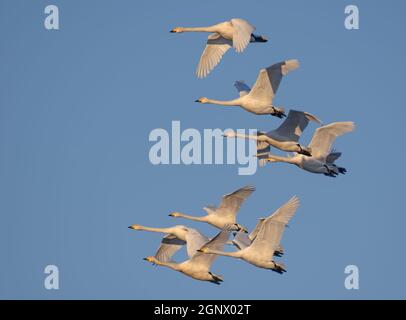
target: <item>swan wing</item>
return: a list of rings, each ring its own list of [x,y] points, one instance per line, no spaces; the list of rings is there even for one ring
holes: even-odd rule
[[[312,156],[321,161],[326,161],[326,159],[330,153],[334,142],[337,137],[354,130],[355,126],[354,122],[337,122],[317,128],[309,145],[311,149]]]
[[[314,121],[321,124],[320,120],[316,118],[316,117],[312,115],[302,111],[290,110],[287,117],[278,128],[272,131],[271,134],[274,137],[279,140],[288,141],[292,141],[297,142],[304,131],[308,125],[309,121]]]
[[[252,89],[249,94],[253,99],[260,100],[272,104],[272,100],[278,89],[283,76],[287,74],[290,71],[297,69],[299,66],[299,60],[288,60],[282,62],[276,63],[265,69],[261,69],[258,76],[256,81]]]
[[[234,30],[233,35],[233,39],[232,43],[235,50],[239,53],[243,52],[249,43],[251,38],[251,34],[255,31],[255,27],[253,26],[245,20],[236,18],[230,20],[232,26]]]
[[[201,248],[203,245],[209,241],[209,239],[198,231],[196,229],[188,228],[188,233],[187,231],[186,239],[187,251],[189,258],[193,258],[197,252],[197,250]]]
[[[241,206],[246,199],[255,191],[255,187],[251,186],[245,186],[231,193],[224,195],[221,202],[219,206],[215,211],[215,214],[230,218],[235,219],[236,216]]]
[[[230,232],[228,228],[225,228],[209,241],[206,241],[201,247],[197,248],[200,249],[204,247],[208,248],[212,250],[222,251],[229,238]],[[215,254],[208,254],[197,252],[190,260],[193,264],[197,264],[206,269],[209,270],[211,265],[218,256]]]
[[[179,239],[173,235],[167,235],[162,239],[161,244],[156,253],[155,256],[156,259],[163,262],[168,262],[172,261],[172,256],[181,248],[186,244],[186,242],[180,239]]]
[[[256,252],[260,254],[266,258],[272,259],[274,253],[280,246],[280,241],[286,226],[289,221],[295,213],[298,207],[300,202],[298,197],[294,196],[274,213],[266,219],[261,226],[259,231],[256,237],[248,249]]]
[[[247,234],[244,232],[240,231],[236,233],[234,238],[232,241],[233,244],[240,250],[242,250],[251,245],[251,240]]]
[[[209,34],[206,46],[202,54],[196,71],[196,75],[200,78],[206,77],[217,65],[221,61],[222,57],[232,46],[232,41],[224,38],[218,33]]]
[[[249,86],[243,81],[236,81],[234,84],[235,88],[236,88],[240,95],[240,97],[247,95],[250,91],[251,90]]]

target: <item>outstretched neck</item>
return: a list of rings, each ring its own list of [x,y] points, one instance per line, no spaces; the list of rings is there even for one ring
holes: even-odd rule
[[[184,27],[180,28],[182,32],[217,32],[215,26],[210,26],[206,27]]]
[[[170,262],[164,262],[157,260],[153,263],[155,263],[157,265],[166,267],[172,269],[176,271],[180,271],[180,267],[178,263]]]
[[[273,162],[284,162],[294,164],[296,164],[296,160],[295,157],[285,157],[273,155],[268,156],[268,158]]]
[[[258,135],[248,135],[237,133],[236,132],[235,137],[249,139],[255,140],[263,142],[267,142],[270,144],[276,145],[275,144],[278,142],[264,134]]]
[[[237,258],[241,258],[241,249],[240,251],[228,252],[220,251],[212,249],[209,249],[204,253],[213,254],[224,256]]]
[[[237,99],[225,101],[218,100],[212,99],[207,99],[207,103],[216,104],[216,105],[231,106],[239,106],[241,105],[241,101],[240,98],[237,98]]]
[[[194,221],[201,222],[206,222],[207,220],[206,216],[199,217],[187,215],[188,214],[179,213],[178,216],[180,217]]]
[[[139,231],[140,230],[153,232],[164,233],[170,233],[170,228],[157,228],[141,226],[140,227]]]

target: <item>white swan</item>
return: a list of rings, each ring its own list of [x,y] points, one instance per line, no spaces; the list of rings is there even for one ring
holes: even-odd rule
[[[206,77],[220,61],[225,53],[232,47],[234,47],[236,51],[240,53],[247,47],[248,43],[263,42],[267,42],[267,39],[263,36],[254,35],[253,33],[255,29],[250,23],[242,19],[233,18],[229,21],[206,27],[199,27],[187,28],[181,27],[173,28],[170,32],[174,33],[191,32],[208,32],[213,33],[208,36],[208,38],[206,46],[202,54],[195,74],[200,78]]]
[[[241,250],[251,245],[252,241],[253,242],[257,235],[263,223],[266,219],[267,218],[260,218],[258,222],[253,231],[249,234],[239,231],[235,233],[234,234],[234,238],[230,241],[226,243],[228,244],[230,243],[236,246],[239,250]],[[279,245],[275,250],[274,255],[280,257],[284,254],[284,249]]]
[[[199,252],[210,254],[214,254],[242,259],[249,263],[261,268],[270,269],[276,272],[281,273],[286,272],[286,267],[281,263],[273,261],[273,256],[280,243],[281,238],[286,225],[295,213],[299,205],[299,198],[294,196],[274,213],[263,221],[257,235],[250,245],[241,250],[233,252],[226,252],[214,249],[209,243],[201,248]],[[222,230],[212,241],[227,241],[230,233],[228,230]]]
[[[154,228],[142,226],[138,224],[135,224],[128,227],[131,229],[141,231],[146,231],[153,232],[162,233],[166,234],[162,240],[159,248],[155,256],[155,257],[161,261],[168,261],[172,255],[187,243],[188,234],[191,232],[194,234],[200,234],[200,237],[205,239],[209,242],[209,239],[203,235],[199,233],[196,229],[191,228],[181,225],[177,225],[172,227],[166,228]],[[195,250],[191,246],[187,246],[189,256],[193,256]]]
[[[210,268],[217,256],[215,255],[207,255],[196,251],[202,246],[207,243],[208,239],[200,234],[197,230],[191,229],[186,233],[186,242],[188,254],[190,259],[180,263],[178,263],[171,261],[171,257],[179,248],[175,248],[171,247],[162,249],[168,251],[164,253],[160,252],[162,245],[155,256],[150,256],[143,259],[157,265],[164,266],[184,274],[197,280],[208,281],[219,285],[223,281],[222,277],[211,272]],[[225,244],[223,241],[211,239],[209,247],[214,250],[222,250]],[[160,260],[159,257],[165,257],[165,260]]]
[[[173,212],[168,216],[175,217],[180,217],[188,219],[195,221],[204,222],[208,223],[218,228],[223,229],[226,225],[236,231],[243,230],[241,231],[247,232],[246,228],[236,222],[236,217],[239,210],[244,201],[255,191],[255,188],[251,186],[246,186],[231,193],[224,195],[220,204],[219,207],[208,206],[203,209],[207,212],[207,215],[201,217],[197,217],[188,215],[178,212]]]
[[[241,81],[234,83],[240,93],[240,97],[233,100],[225,101],[216,100],[203,97],[196,100],[195,102],[204,103],[208,103],[226,106],[238,106],[252,113],[259,115],[264,115],[269,114],[281,118],[286,116],[282,107],[277,107],[273,105],[273,98],[277,91],[283,76],[289,72],[298,68],[299,64],[299,60],[289,60],[277,63],[265,69],[261,69],[253,88],[251,89]]]
[[[344,173],[346,172],[345,168],[337,167],[333,162],[342,154],[331,152],[332,145],[337,137],[354,130],[356,125],[352,122],[336,122],[316,129],[311,142],[308,147],[312,155],[310,157],[297,154],[292,157],[284,157],[268,154],[266,160],[270,162],[284,162],[293,164],[304,170],[314,173],[318,173],[333,177],[335,177],[340,173]]]
[[[290,152],[296,152],[308,156],[312,156],[308,148],[298,143],[298,141],[302,133],[308,125],[309,121],[313,121],[321,124],[321,121],[316,117],[306,112],[293,110],[289,110],[288,116],[278,128],[267,133],[258,131],[256,135],[246,135],[237,133],[234,131],[229,131],[224,134],[225,137],[233,137],[257,140],[257,149],[259,153],[268,152],[269,150],[269,145],[275,147],[283,151]]]

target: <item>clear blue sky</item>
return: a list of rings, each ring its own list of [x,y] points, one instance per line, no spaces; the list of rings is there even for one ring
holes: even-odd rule
[[[405,257],[404,163],[404,119],[406,115],[404,103],[405,47],[404,36],[406,3],[399,1],[130,1],[20,1],[2,0],[0,4],[0,154],[0,298],[164,298],[220,299],[337,298],[406,298]],[[236,96],[232,81],[243,79],[253,84],[260,68],[288,58],[300,58],[301,68],[289,75],[281,85],[275,104],[312,112],[326,123],[351,120],[356,122],[358,130],[337,140],[336,148],[344,153],[339,163],[348,169],[348,174],[335,179],[311,174],[284,164],[270,165],[253,176],[237,176],[237,166],[152,166],[148,160],[150,130],[161,127],[169,130],[172,120],[180,120],[183,128],[247,128],[270,129],[278,125],[280,120],[267,116],[259,117],[243,111],[193,103],[200,95],[229,100]],[[283,244],[287,252],[283,259],[289,271],[281,276],[273,272],[256,268],[241,261],[219,258],[211,268],[226,279],[221,286],[195,281],[171,270],[154,267],[141,259],[155,252],[160,240],[159,235],[132,231],[126,226],[136,223],[152,226],[167,226],[182,223],[197,227],[211,237],[218,231],[210,226],[167,217],[174,209],[200,216],[202,206],[218,203],[220,196],[246,184],[253,184],[258,188],[239,213],[240,222],[252,228],[258,218],[269,214],[296,193],[303,204],[284,235]],[[169,34],[171,27],[207,25],[227,20],[234,17],[246,18],[271,40],[266,44],[251,45],[241,56],[230,51],[216,69],[204,80],[196,79],[194,71],[206,38],[205,34]],[[60,31],[48,31],[43,27],[44,9],[47,4],[58,4],[60,12]],[[45,291],[43,268],[49,264],[57,264],[60,270],[60,291]],[[344,6],[357,3],[360,11],[360,31],[349,31],[344,28]],[[360,268],[360,290],[351,292],[344,288],[344,267],[354,263]],[[303,137],[303,142],[308,142],[315,127],[311,124]]]

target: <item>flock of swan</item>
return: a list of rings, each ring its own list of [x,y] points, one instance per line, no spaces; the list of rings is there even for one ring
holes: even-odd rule
[[[299,207],[299,197],[293,197],[268,217],[259,219],[257,224],[251,232],[245,227],[237,222],[237,215],[242,204],[256,189],[251,186],[246,186],[222,197],[219,207],[208,206],[204,208],[207,214],[203,216],[193,216],[178,212],[170,213],[171,217],[207,223],[221,230],[216,236],[210,239],[196,229],[181,225],[165,228],[153,228],[134,224],[128,228],[135,230],[141,230],[165,234],[155,255],[143,259],[156,265],[167,267],[195,279],[220,284],[223,280],[222,276],[212,273],[210,268],[217,256],[223,256],[241,259],[257,267],[271,270],[281,274],[287,271],[283,263],[275,261],[274,257],[282,257],[285,251],[280,244],[284,229]],[[278,127],[268,132],[258,131],[256,135],[245,135],[229,131],[224,134],[226,138],[254,139],[257,144],[257,157],[261,167],[268,162],[283,162],[294,165],[309,172],[333,177],[346,173],[346,169],[334,163],[342,154],[334,150],[333,145],[336,138],[354,130],[355,124],[349,121],[332,123],[325,125],[315,116],[307,112],[290,109],[287,115],[284,108],[275,106],[273,100],[283,77],[299,67],[299,60],[293,59],[277,63],[260,70],[256,81],[252,88],[242,81],[238,81],[234,84],[240,96],[230,101],[223,101],[202,97],[195,102],[228,106],[238,106],[247,111],[257,115],[271,115],[284,120]],[[232,20],[206,27],[178,27],[171,30],[172,33],[195,32],[210,32],[205,48],[201,56],[196,72],[197,77],[202,78],[207,76],[219,63],[223,56],[232,47],[238,53],[244,52],[249,43],[263,43],[268,41],[265,36],[253,34],[255,27],[243,19],[230,19]],[[319,125],[308,145],[300,144],[299,140],[310,121]],[[172,256],[185,246],[189,259],[180,263],[173,261]],[[287,152],[288,156],[280,156],[270,153],[271,147]],[[235,250],[225,250],[226,246],[236,248]]]
[[[208,207],[204,208],[208,214],[201,217],[191,216],[176,212],[169,215],[173,217],[179,217],[195,221],[205,222],[221,230],[216,236],[210,239],[195,229],[182,225],[178,225],[167,228],[154,228],[142,226],[137,224],[131,225],[129,229],[156,232],[165,234],[155,255],[144,259],[158,266],[164,266],[184,274],[195,279],[220,284],[223,280],[222,276],[212,273],[211,266],[218,255],[241,259],[257,267],[273,270],[278,273],[282,273],[286,271],[284,264],[274,260],[273,256],[282,256],[285,250],[279,245],[285,227],[296,211],[299,205],[299,198],[295,196],[267,218],[261,218],[252,232],[248,234],[248,229],[237,222],[237,214],[242,204],[256,189],[251,186],[245,186],[223,197],[219,207]],[[189,259],[180,263],[172,261],[172,256],[185,245]],[[234,246],[238,250],[232,251],[223,251],[226,245]],[[231,234],[234,238],[230,241]]]

